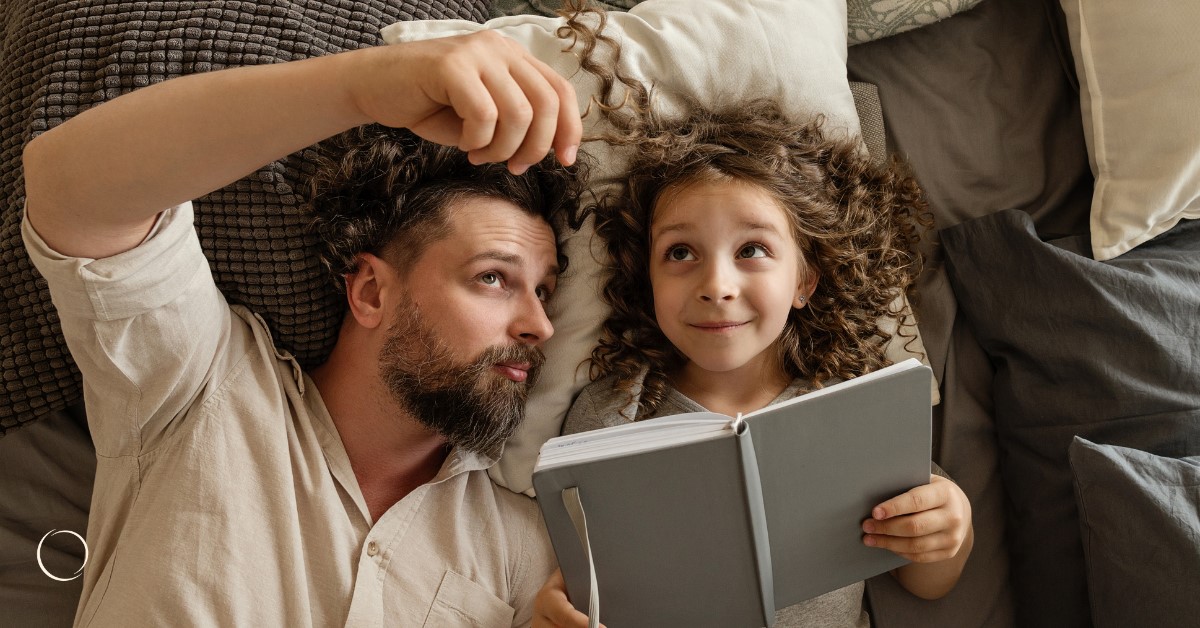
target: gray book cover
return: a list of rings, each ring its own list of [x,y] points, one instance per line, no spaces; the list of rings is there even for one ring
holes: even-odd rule
[[[768,627],[777,610],[905,564],[905,560],[888,551],[862,545],[861,524],[875,504],[929,481],[931,433],[930,370],[913,360],[745,415],[740,435],[727,428],[732,419],[715,413],[688,415],[724,428],[671,443],[668,425],[655,438],[666,442],[631,453],[613,445],[583,461],[538,466],[532,480],[574,606],[587,614],[594,568],[600,620],[610,626]],[[586,543],[562,495],[574,486],[586,523]],[[581,435],[550,440],[543,449],[575,445]],[[680,418],[665,417],[639,423],[637,438],[644,439],[655,422]],[[631,425],[585,433],[592,439]]]

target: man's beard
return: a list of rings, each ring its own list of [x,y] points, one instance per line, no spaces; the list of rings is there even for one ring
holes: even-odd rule
[[[471,363],[460,363],[454,359],[446,343],[425,321],[415,306],[410,305],[407,311],[398,312],[380,354],[380,370],[383,381],[396,401],[424,425],[445,436],[450,445],[491,456],[498,456],[502,445],[522,421],[529,389],[534,383],[545,359],[539,347],[519,343],[489,347]],[[515,382],[492,371],[497,363],[525,363],[529,365],[527,381]]]

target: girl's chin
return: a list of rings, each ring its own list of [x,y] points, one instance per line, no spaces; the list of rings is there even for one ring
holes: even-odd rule
[[[712,374],[727,374],[745,367],[750,362],[747,360],[714,359],[710,360],[690,360],[689,365],[691,368],[701,372]]]

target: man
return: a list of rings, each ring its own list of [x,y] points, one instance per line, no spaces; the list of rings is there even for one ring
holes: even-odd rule
[[[369,49],[290,63],[189,76],[148,87],[88,111],[33,140],[25,150],[26,210],[23,232],[30,255],[48,282],[70,349],[84,377],[85,397],[98,463],[87,541],[91,551],[76,623],[95,626],[160,625],[330,626],[335,625],[519,625],[531,621],[533,597],[555,565],[533,501],[492,485],[485,472],[516,422],[552,328],[543,309],[560,269],[553,223],[572,199],[573,175],[543,159],[552,148],[563,165],[573,163],[582,128],[571,85],[518,46],[489,32],[465,37]],[[326,240],[325,261],[343,281],[349,311],[328,361],[309,376],[272,343],[266,324],[244,308],[227,306],[213,282],[194,231],[189,199],[226,185],[248,171],[325,138],[371,122],[408,129],[425,139],[462,148],[467,155],[375,127],[341,136],[343,157],[315,178],[317,227]]]

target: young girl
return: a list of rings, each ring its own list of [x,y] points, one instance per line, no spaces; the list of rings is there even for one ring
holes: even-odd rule
[[[604,139],[634,152],[621,192],[602,200],[596,210],[596,232],[605,240],[612,266],[602,294],[612,309],[592,359],[592,383],[581,392],[565,421],[564,434],[678,413],[709,410],[733,416],[786,400],[806,391],[887,366],[884,347],[891,337],[879,320],[912,315],[894,306],[920,273],[920,256],[915,250],[927,207],[916,183],[898,161],[877,167],[853,141],[823,132],[820,119],[802,125],[788,121],[771,102],[748,103],[721,113],[697,109],[680,121],[663,121],[656,116],[645,91],[630,83],[635,112],[601,108],[618,131]],[[946,477],[930,475],[930,482],[877,505],[862,525],[864,544],[889,549],[913,562],[892,572],[901,585],[924,599],[940,598],[956,584],[972,545],[970,505],[964,493]],[[780,611],[775,626],[868,626],[861,582]],[[569,606],[561,576],[556,574],[538,595],[534,625],[586,626],[586,617]],[[585,53],[585,69],[603,72]]]

